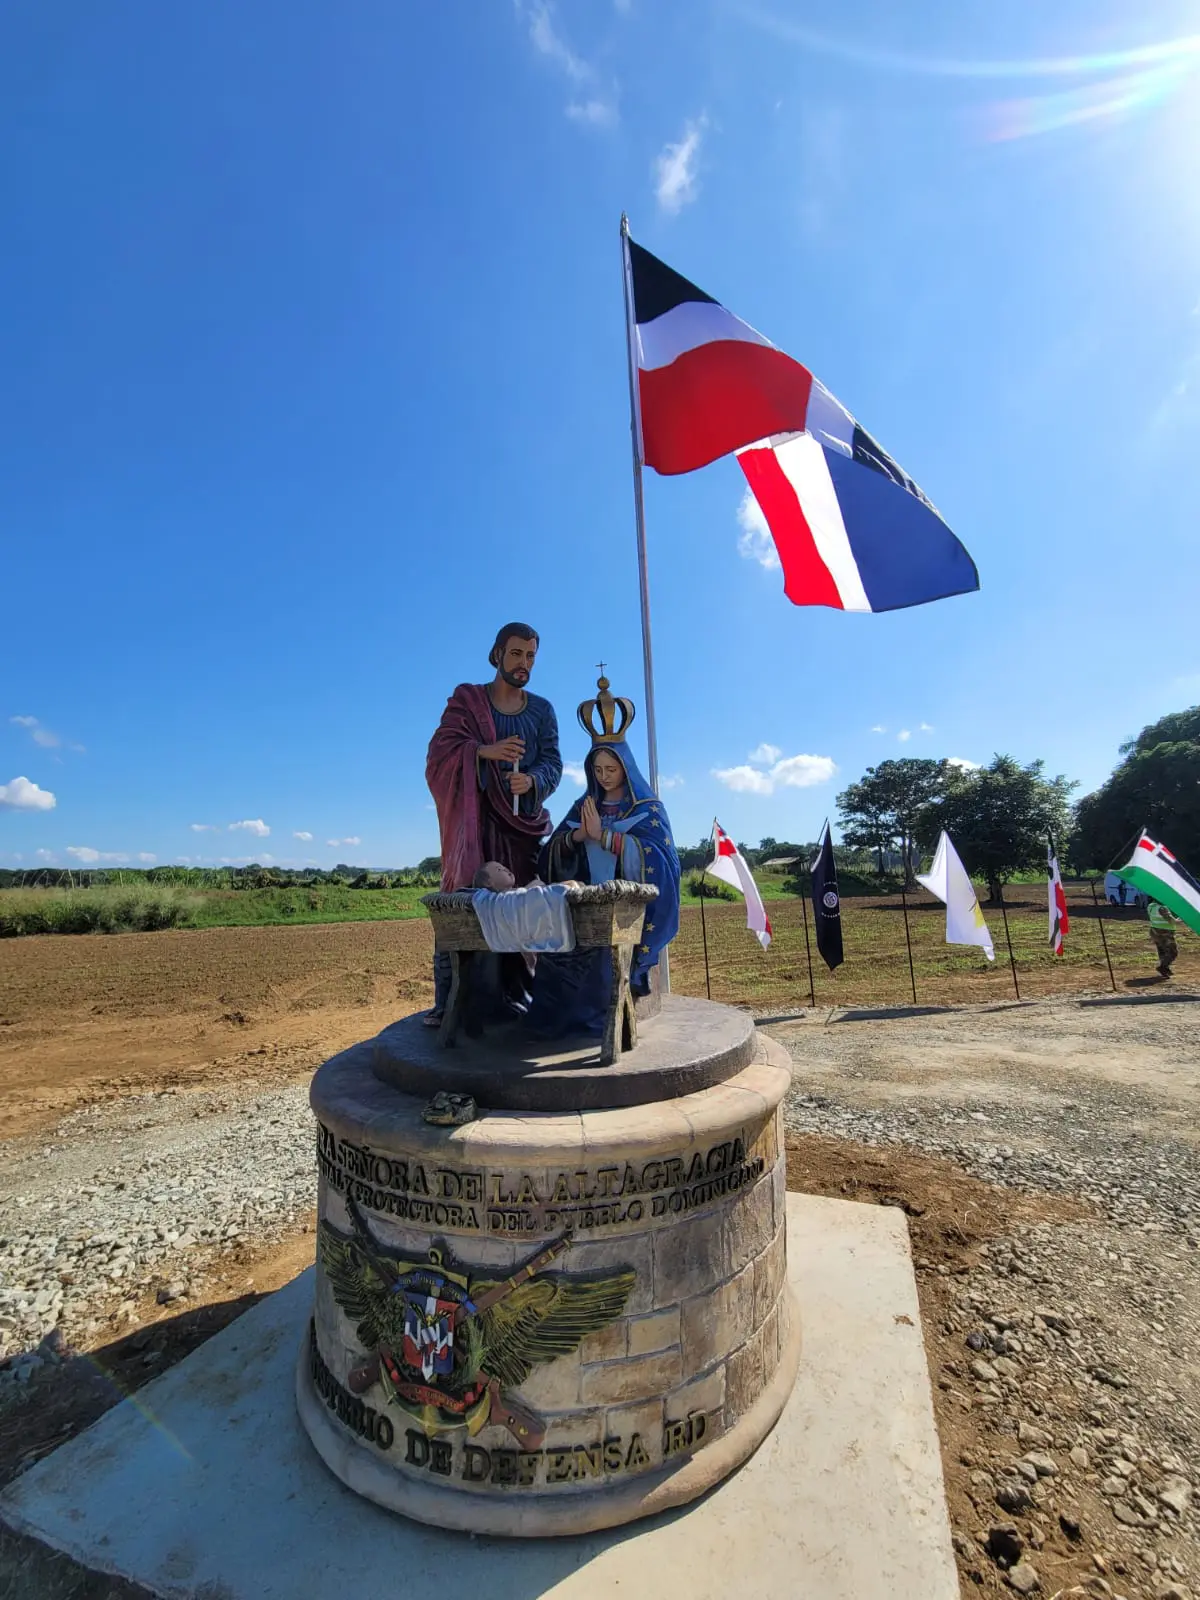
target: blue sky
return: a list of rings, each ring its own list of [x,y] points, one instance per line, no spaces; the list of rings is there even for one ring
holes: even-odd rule
[[[738,837],[813,837],[842,784],[889,755],[1038,758],[1092,787],[1107,774],[1120,741],[1160,713],[1199,700],[1200,188],[1200,6],[1083,1],[818,7],[779,0],[481,0],[463,5],[207,0],[204,6],[17,0],[0,24],[1,361],[0,416],[0,863],[241,859],[404,864],[437,848],[423,752],[455,683],[483,679],[493,629],[517,615],[543,633],[534,687],[557,704],[568,761],[586,751],[573,717],[604,658],[615,690],[642,699],[618,221],[627,208],[635,237],[812,368],[935,500],[980,566],[980,594],[881,617],[791,607],[744,510],[735,462],[645,484],[662,761],[677,835],[691,841],[719,818]]]

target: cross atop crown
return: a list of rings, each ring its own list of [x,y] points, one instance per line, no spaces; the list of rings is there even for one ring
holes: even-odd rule
[[[609,681],[603,674],[604,665],[602,661],[598,664],[601,674],[597,681],[598,694],[595,699],[582,701],[577,710],[578,722],[594,743],[618,742],[623,739],[637,713],[632,701],[624,697],[613,697],[609,691]],[[600,723],[599,729],[595,726],[597,715]]]

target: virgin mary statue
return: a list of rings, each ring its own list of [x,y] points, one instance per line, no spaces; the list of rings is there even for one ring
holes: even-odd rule
[[[649,884],[659,889],[657,898],[648,904],[642,937],[631,963],[631,986],[635,995],[648,992],[651,972],[679,927],[680,867],[667,812],[640,771],[624,736],[635,714],[631,701],[610,696],[608,679],[598,679],[598,697],[578,707],[579,722],[594,741],[584,763],[586,788],[544,846],[539,871],[545,882],[573,881],[594,884],[617,880]],[[607,951],[587,950],[572,955],[539,958],[530,1022],[539,1032],[602,1031],[611,982],[611,969]]]

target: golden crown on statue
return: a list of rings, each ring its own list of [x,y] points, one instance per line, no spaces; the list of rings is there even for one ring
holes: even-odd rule
[[[577,710],[577,718],[582,728],[595,743],[618,742],[624,738],[636,715],[636,710],[632,701],[624,697],[613,697],[609,692],[609,680],[603,675],[604,663],[600,662],[599,667],[601,675],[597,681],[598,694],[596,699],[582,701]],[[598,713],[600,728],[595,727]]]

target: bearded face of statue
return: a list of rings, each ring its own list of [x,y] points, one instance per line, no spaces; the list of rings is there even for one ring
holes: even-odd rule
[[[524,638],[511,634],[505,641],[498,667],[499,674],[505,683],[516,689],[525,689],[528,684],[536,657],[538,645],[534,637]]]

